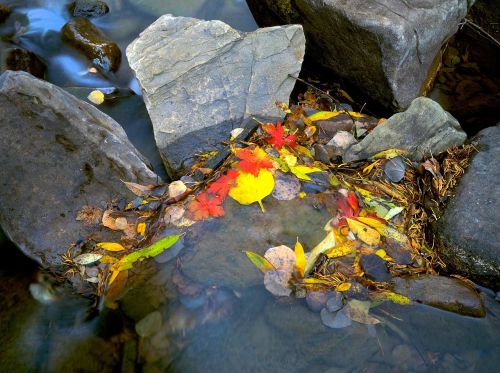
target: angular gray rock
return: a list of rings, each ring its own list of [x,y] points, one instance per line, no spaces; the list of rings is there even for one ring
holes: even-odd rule
[[[384,123],[379,125],[359,143],[350,147],[343,156],[343,161],[354,161],[368,158],[381,151],[393,148],[407,150],[409,158],[416,161],[420,160],[423,156],[432,154],[436,155],[451,147],[463,145],[466,135],[455,118],[434,101],[424,97],[419,97],[413,101],[409,108],[404,112],[393,115]]]
[[[252,115],[278,117],[282,115],[275,105],[275,100],[287,102],[296,81],[288,75],[296,75],[300,72],[305,46],[305,41],[301,25],[260,29],[251,33],[242,33],[219,21],[203,21],[197,19],[164,15],[141,33],[140,37],[129,45],[126,52],[130,65],[134,71],[143,91],[146,105],[153,123],[156,141],[171,175],[181,171],[182,167],[196,152],[214,148],[220,141],[227,140],[231,129],[240,126],[242,118]]]
[[[485,311],[479,296],[474,290],[458,279],[441,276],[427,275],[417,276],[419,277],[393,278],[394,291],[409,298],[414,301],[438,308],[468,316],[481,317],[485,317]]]
[[[115,197],[131,197],[121,180],[143,183],[156,182],[156,175],[146,167],[139,153],[130,143],[120,125],[91,105],[77,99],[63,90],[49,83],[39,80],[24,72],[7,71],[0,76],[0,165],[0,224],[8,237],[22,249],[24,253],[44,265],[53,267],[61,263],[60,255],[66,251],[70,244],[94,231],[96,227],[87,227],[75,219],[80,208],[85,205],[102,208]]]
[[[461,21],[465,17],[468,7],[468,0],[416,0],[410,1],[388,0],[279,0],[246,0],[260,25],[270,25],[282,23],[299,23],[303,24],[308,42],[308,54],[311,59],[334,71],[338,76],[356,87],[370,99],[388,108],[403,109],[408,107],[413,99],[417,97],[435,57],[446,40],[456,32]]]
[[[447,264],[450,270],[466,276],[484,285],[489,286],[496,290],[500,290],[500,186],[500,173],[498,167],[500,163],[500,127],[491,127],[481,131],[472,143],[479,149],[479,153],[474,157],[468,169],[456,188],[454,197],[447,206],[442,217],[435,224],[438,242],[437,248],[440,256]]]

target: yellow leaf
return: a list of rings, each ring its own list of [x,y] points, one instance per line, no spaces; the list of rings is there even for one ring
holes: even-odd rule
[[[375,229],[383,236],[391,238],[398,242],[403,243],[407,243],[408,241],[407,237],[396,229],[385,224],[376,219],[363,217],[358,217],[357,219],[367,225]]]
[[[119,260],[111,256],[106,255],[99,259],[100,262],[104,264],[113,264],[117,262]]]
[[[91,92],[90,93],[87,98],[88,98],[89,101],[97,105],[99,105],[103,103],[105,98],[104,93],[98,90],[95,90]]]
[[[308,117],[308,119],[314,122],[314,121],[325,120],[330,119],[339,115],[348,113],[349,116],[356,118],[362,118],[366,117],[366,116],[360,113],[351,111],[345,112],[347,111],[338,111],[334,112],[326,111],[320,111]]]
[[[137,224],[137,233],[142,236],[144,236],[146,229],[146,224],[144,222]]]
[[[304,192],[302,190],[299,194],[299,197],[302,199],[306,197],[308,195]]]
[[[296,145],[295,150],[296,152],[309,158],[312,159],[314,158],[309,150],[305,147],[300,145]]]
[[[336,287],[336,289],[337,291],[342,292],[348,291],[351,287],[351,283],[345,282],[340,284]]]
[[[389,159],[394,158],[398,156],[407,154],[409,152],[408,151],[400,149],[389,149],[378,153],[371,157],[371,158],[375,159],[382,158]]]
[[[98,247],[108,251],[114,251],[112,252],[122,251],[126,249],[121,245],[122,244],[112,242],[102,242],[95,245]]]
[[[290,166],[290,171],[298,178],[302,180],[309,181],[311,181],[311,179],[307,174],[315,172],[321,172],[321,169],[314,167],[312,167],[301,165],[297,166]]]
[[[323,279],[316,278],[312,277],[308,278],[304,278],[303,280],[303,283],[307,285],[313,285],[317,284],[326,285],[330,285],[331,283],[330,281]]]
[[[317,130],[316,126],[307,126],[305,130],[304,129],[304,134],[309,138],[313,136],[316,132]]]
[[[364,168],[363,168],[362,172],[363,174],[367,174],[371,172],[375,166],[376,166],[381,162],[378,160],[372,163]]]
[[[108,282],[108,285],[111,285],[119,274],[120,274],[120,271],[118,270],[113,270],[110,278]]]
[[[389,261],[393,260],[392,257],[389,256],[384,249],[380,249],[376,251],[375,250],[375,254],[384,260]]]
[[[296,257],[296,263],[295,268],[296,266],[296,271],[302,279],[304,277],[305,273],[306,262],[306,258],[302,244],[298,241],[297,241],[294,248],[295,253]]]
[[[305,273],[307,274],[310,272],[314,265],[318,256],[322,253],[324,253],[332,249],[336,244],[334,232],[330,231],[325,238],[325,239],[312,249],[306,263]]]
[[[297,157],[296,157],[287,150],[285,148],[282,148],[281,152],[280,150],[280,158],[290,167],[296,166],[297,162]]]
[[[393,302],[394,303],[401,305],[406,305],[411,304],[411,300],[407,297],[390,291],[382,291],[384,292],[372,294],[373,299],[381,301],[389,300]]]
[[[265,211],[261,201],[272,192],[274,188],[274,178],[271,172],[265,169],[261,169],[257,177],[251,174],[244,172],[240,172],[237,178],[237,186],[232,188],[229,192],[229,195],[235,200],[241,204],[246,205],[256,202],[258,202],[263,212]]]
[[[360,240],[369,245],[375,245],[379,244],[380,240],[380,236],[379,232],[375,229],[359,221],[348,218],[346,218],[349,227],[353,233],[355,233]]]
[[[267,259],[260,255],[250,251],[243,251],[246,255],[258,269],[265,273],[270,270],[276,270],[276,269]]]
[[[383,230],[387,225],[379,220],[373,218],[363,217],[357,217],[357,221],[358,220],[363,223],[370,226],[370,227],[374,228],[382,234]]]

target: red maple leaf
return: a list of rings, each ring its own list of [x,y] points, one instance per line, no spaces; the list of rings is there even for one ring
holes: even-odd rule
[[[260,170],[264,168],[269,169],[273,168],[273,164],[266,153],[258,147],[254,149],[247,148],[241,149],[236,149],[235,151],[236,155],[242,160],[238,163],[237,168],[245,172],[252,174],[257,177],[259,174]]]
[[[191,214],[193,220],[202,220],[206,219],[210,217],[220,217],[224,215],[224,211],[221,205],[222,199],[217,196],[210,198],[208,193],[205,192],[198,195],[189,205],[188,210]]]
[[[340,214],[340,218],[338,222],[338,226],[344,226],[348,224],[345,218],[354,218],[359,215],[359,204],[357,198],[353,192],[349,192],[347,197],[340,193],[337,198],[337,203],[341,210]]]
[[[284,128],[278,120],[275,126],[270,123],[262,125],[263,129],[270,137],[266,138],[266,141],[274,147],[279,150],[284,146],[282,145],[287,145],[292,148],[296,146],[295,142],[296,138],[293,134],[285,137]]]
[[[226,174],[221,176],[216,180],[209,185],[207,192],[215,195],[223,199],[228,195],[229,191],[232,187],[236,186],[236,179],[240,173],[236,170],[229,170]]]

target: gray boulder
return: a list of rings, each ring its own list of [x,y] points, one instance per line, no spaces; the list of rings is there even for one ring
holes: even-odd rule
[[[500,161],[500,127],[491,127],[479,132],[473,143],[479,150],[456,189],[454,197],[447,206],[442,217],[435,225],[438,241],[437,248],[440,256],[447,264],[450,270],[460,273],[496,290],[500,290],[500,187],[500,174],[498,168]]]
[[[303,24],[308,42],[308,54],[311,59],[332,70],[341,78],[355,86],[372,100],[388,108],[403,109],[408,107],[413,99],[417,97],[435,58],[443,44],[457,31],[459,24],[466,14],[468,7],[468,0],[419,0],[409,1],[387,0],[285,0],[281,1],[267,0],[247,0],[258,22],[264,25],[283,23],[299,23]]]
[[[251,33],[242,33],[219,21],[203,21],[197,19],[164,15],[141,33],[140,37],[127,47],[127,56],[144,93],[144,99],[152,121],[157,145],[171,175],[181,172],[182,168],[195,153],[204,150],[213,149],[220,141],[227,140],[232,128],[240,127],[242,119],[251,115],[278,117],[282,115],[275,105],[275,100],[287,102],[296,81],[288,75],[296,75],[300,72],[305,46],[305,41],[301,25],[261,29]]]
[[[384,123],[379,125],[359,143],[350,147],[343,156],[343,161],[354,161],[368,158],[381,151],[393,148],[407,150],[409,158],[416,161],[420,160],[424,155],[438,154],[451,147],[463,145],[466,135],[455,118],[434,101],[424,97],[419,97],[413,101],[410,107],[404,112],[393,115]]]
[[[49,83],[39,80],[24,72],[7,71],[0,76],[0,159],[0,224],[8,237],[22,249],[24,253],[44,265],[52,267],[61,263],[60,254],[64,253],[72,243],[96,230],[96,226],[86,226],[75,220],[78,211],[85,205],[102,208],[115,197],[131,197],[121,180],[143,183],[156,182],[157,176],[147,168],[138,152],[130,143],[120,125],[91,105],[77,99],[63,90]]]

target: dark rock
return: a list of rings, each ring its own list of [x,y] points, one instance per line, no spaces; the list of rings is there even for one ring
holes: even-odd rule
[[[490,127],[480,132],[473,142],[479,152],[474,157],[464,176],[460,181],[455,191],[455,196],[448,204],[442,216],[434,226],[438,242],[437,249],[441,258],[445,261],[450,269],[496,290],[500,289],[500,232],[498,228],[500,224],[500,187],[500,174],[497,169],[500,162],[500,127]]]
[[[478,317],[485,317],[485,312],[482,303],[477,293],[458,279],[441,276],[423,275],[418,277],[394,278],[392,282],[396,293],[403,295],[414,301],[434,307],[464,315]]]
[[[300,72],[305,46],[305,40],[301,26],[293,25],[275,28],[261,29],[252,33],[242,33],[219,21],[205,21],[197,19],[164,15],[142,32],[140,36],[127,47],[127,57],[143,91],[145,102],[153,124],[156,142],[171,176],[182,173],[184,167],[192,164],[192,155],[202,150],[212,150],[222,141],[228,140],[231,129],[241,126],[242,119],[254,115],[277,117],[282,115],[275,105],[275,100],[287,102],[296,81],[288,75],[296,75]]]
[[[68,8],[73,17],[82,17],[86,18],[99,17],[104,15],[109,12],[109,8],[107,4],[103,1],[99,0],[76,0],[70,4]]]
[[[362,255],[360,259],[360,264],[364,272],[366,277],[374,281],[381,282],[389,281],[392,278],[387,268],[386,262],[376,254]]]
[[[359,143],[350,147],[344,155],[344,161],[354,161],[368,158],[382,151],[393,148],[407,150],[409,159],[417,161],[426,155],[436,155],[454,146],[459,146],[463,144],[467,136],[462,130],[459,123],[447,112],[443,110],[439,104],[432,100],[424,97],[419,97],[413,101],[410,107],[404,112],[393,115],[385,122],[379,125]]]
[[[3,51],[1,61],[2,65],[1,70],[3,71],[7,70],[18,71],[25,71],[31,74],[36,77],[43,79],[45,77],[46,67],[45,63],[41,59],[41,58],[34,53],[20,48],[11,48]]]
[[[11,9],[5,5],[1,4],[0,5],[0,23],[4,22],[9,16],[11,13]]]
[[[39,80],[24,72],[6,71],[0,78],[0,138],[0,161],[2,165],[0,173],[0,224],[8,237],[29,256],[45,266],[53,267],[61,263],[61,255],[69,248],[70,244],[94,232],[96,227],[86,227],[75,219],[78,211],[85,205],[102,208],[115,197],[132,197],[121,180],[128,180],[146,184],[157,180],[157,176],[147,168],[138,152],[130,143],[120,125],[91,105],[79,100],[52,84]]]
[[[437,54],[446,40],[456,32],[468,9],[468,0],[448,0],[412,2],[388,0],[333,0],[325,1],[311,0],[283,1],[265,0],[247,0],[258,22],[262,25],[289,23],[301,23],[304,27],[308,44],[308,58],[334,71],[338,76],[356,87],[377,103],[389,108],[406,108],[419,94],[420,89]]]
[[[333,147],[320,144],[315,144],[313,148],[314,150],[314,158],[319,161],[325,164],[329,164],[331,159],[334,155]]]
[[[327,292],[309,291],[311,292],[307,292],[305,300],[308,307],[311,311],[315,312],[319,312],[322,310],[321,309],[325,308],[328,300],[332,295],[331,292]]]
[[[75,18],[65,24],[61,31],[61,36],[64,41],[81,51],[95,65],[105,71],[116,71],[120,65],[121,59],[121,52],[117,44],[110,40],[100,29],[85,18]]]

